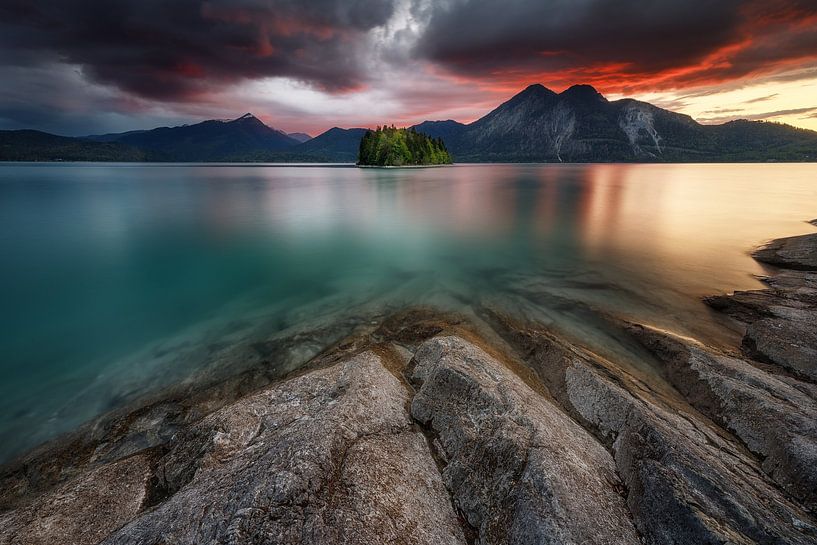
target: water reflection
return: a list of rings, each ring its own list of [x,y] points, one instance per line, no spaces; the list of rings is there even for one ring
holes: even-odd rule
[[[194,371],[196,363],[127,359],[152,343],[177,336],[208,319],[234,320],[264,314],[272,323],[304,323],[335,310],[418,303],[466,307],[488,299],[572,333],[589,343],[613,343],[587,308],[646,322],[713,342],[729,342],[735,336],[699,302],[702,295],[760,286],[755,276],[764,272],[745,252],[764,239],[809,231],[803,221],[817,215],[817,167],[810,165],[461,165],[448,168],[389,170],[317,167],[177,165],[77,165],[0,165],[0,299],[0,347],[2,351],[0,397],[0,444],[28,437],[0,455],[62,431],[109,406],[126,389],[180,379]],[[205,338],[216,345],[225,339]]]

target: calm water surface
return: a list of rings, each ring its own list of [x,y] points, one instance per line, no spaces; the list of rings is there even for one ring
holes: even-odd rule
[[[0,177],[0,461],[145,392],[188,377],[237,338],[261,340],[271,332],[325,325],[341,316],[421,303],[462,310],[486,301],[558,328],[593,346],[615,351],[615,341],[593,320],[590,308],[660,326],[710,342],[731,342],[735,334],[699,302],[702,295],[759,287],[763,270],[746,252],[766,239],[814,230],[803,222],[817,216],[817,165],[463,165],[438,169],[380,170],[333,167],[210,165],[1,164]],[[252,329],[256,319],[267,326]]]

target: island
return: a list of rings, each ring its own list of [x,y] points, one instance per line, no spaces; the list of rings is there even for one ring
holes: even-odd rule
[[[380,127],[373,131],[368,129],[361,139],[357,165],[362,166],[393,167],[418,166],[443,165],[452,163],[451,156],[441,138],[433,138],[417,131],[413,128],[396,128],[392,125]]]

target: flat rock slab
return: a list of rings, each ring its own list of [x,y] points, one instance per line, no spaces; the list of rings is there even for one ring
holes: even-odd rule
[[[380,356],[367,351],[337,365],[295,378],[213,413],[180,438],[162,464],[168,488],[179,488],[166,502],[131,523],[104,542],[109,544],[212,543],[273,544],[301,543],[326,544],[372,544],[390,540],[396,543],[464,543],[462,531],[423,435],[414,431],[407,410],[410,396],[405,386],[386,368]]]
[[[817,271],[817,233],[776,239],[757,249],[752,253],[753,257],[761,262],[790,269]]]
[[[412,415],[436,432],[447,464],[443,472],[445,482],[460,509],[477,532],[480,544],[581,544],[637,544],[639,540],[626,508],[612,457],[593,437],[550,402],[532,390],[508,368],[476,346],[456,336],[432,338],[418,349],[414,360],[416,364],[412,377],[420,386],[412,404]]]

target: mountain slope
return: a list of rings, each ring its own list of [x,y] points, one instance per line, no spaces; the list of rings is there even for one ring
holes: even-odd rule
[[[426,135],[435,138],[451,139],[456,137],[462,132],[466,125],[453,120],[446,120],[444,121],[425,121],[412,127],[415,131]]]
[[[250,113],[231,121],[209,120],[197,124],[174,127],[165,127],[144,131],[134,131],[117,135],[103,135],[97,138],[113,141],[153,152],[158,156],[167,160],[180,161],[215,161],[246,160],[267,152],[287,150],[298,145],[298,141],[284,133],[269,127]]]
[[[498,162],[641,162],[752,161],[780,160],[800,161],[817,159],[817,133],[774,123],[742,121],[716,126],[701,125],[688,116],[665,110],[644,102],[628,99],[609,102],[591,86],[576,85],[559,94],[537,84],[530,86],[477,121],[451,130],[445,141],[457,161]]]
[[[0,161],[121,161],[126,162],[151,160],[150,153],[117,142],[93,142],[75,138],[59,136],[39,131],[29,130],[15,130],[11,131],[0,131]]]
[[[301,155],[311,156],[317,161],[344,162],[356,162],[361,140],[367,129],[361,128],[342,129],[335,127],[297,146],[293,151]]]
[[[295,132],[293,133],[289,133],[286,135],[300,143],[303,143],[313,138],[308,134],[300,132]]]

